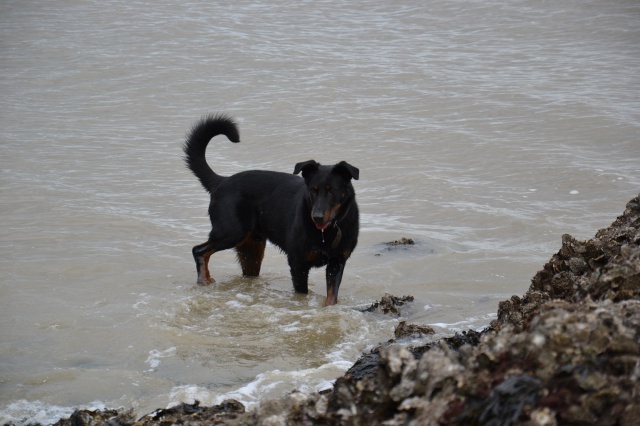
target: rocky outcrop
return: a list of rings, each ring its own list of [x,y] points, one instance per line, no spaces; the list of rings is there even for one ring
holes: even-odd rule
[[[627,203],[625,212],[609,228],[601,230],[589,241],[578,241],[568,235],[562,237],[562,247],[533,279],[529,291],[521,297],[515,296],[499,304],[497,319],[483,332],[470,331],[417,348],[388,343],[363,356],[345,375],[337,380],[331,392],[320,394],[294,392],[282,399],[262,402],[258,409],[246,413],[236,401],[225,402],[232,410],[214,409],[208,424],[259,425],[515,425],[637,425],[640,415],[640,196]],[[183,405],[181,414],[160,410],[139,420],[139,424],[204,424],[203,410],[197,406]],[[110,424],[132,424],[125,412],[123,418],[110,417]],[[415,328],[405,324],[398,329],[413,332],[429,332],[427,328]],[[74,424],[98,424],[94,416]],[[72,424],[69,419],[58,424]]]
[[[594,238],[585,242],[576,240],[568,234],[562,235],[562,247],[534,277],[529,290],[522,298],[515,296],[499,304],[497,321],[492,326],[498,328],[508,323],[519,329],[540,312],[541,307],[551,300],[561,300],[567,303],[578,304],[592,302],[600,303],[608,301],[615,302],[640,299],[640,233],[639,199],[635,198],[628,203],[625,212],[610,227],[600,230]]]

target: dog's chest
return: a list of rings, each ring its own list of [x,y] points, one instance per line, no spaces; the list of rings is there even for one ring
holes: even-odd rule
[[[345,257],[340,243],[342,242],[342,233],[338,227],[334,230],[323,232],[319,231],[320,235],[316,238],[305,251],[305,257],[307,262],[316,267],[323,266],[327,264],[331,258],[339,257],[343,258]]]
[[[321,231],[322,246],[324,246],[330,242],[330,247],[333,251],[338,247],[342,239],[342,231],[338,226],[334,226],[333,229],[334,232],[328,232],[325,239],[325,231]]]

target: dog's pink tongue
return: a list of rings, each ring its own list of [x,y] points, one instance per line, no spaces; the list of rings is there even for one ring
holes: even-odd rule
[[[328,223],[323,225],[317,224],[316,225],[317,229],[319,230],[323,230],[327,228],[329,224]]]

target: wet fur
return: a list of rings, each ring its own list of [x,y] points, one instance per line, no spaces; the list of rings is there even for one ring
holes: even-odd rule
[[[326,266],[327,305],[336,304],[345,264],[356,246],[359,230],[359,214],[351,179],[359,179],[359,170],[344,161],[332,166],[324,166],[312,160],[295,164],[294,174],[257,170],[246,171],[227,177],[217,175],[206,162],[205,153],[209,141],[217,135],[224,134],[231,142],[239,142],[239,134],[236,123],[226,115],[213,115],[201,119],[191,130],[184,146],[185,162],[211,196],[209,211],[212,228],[207,241],[194,247],[192,251],[195,260],[199,284],[206,285],[214,281],[209,272],[208,263],[211,256],[218,251],[235,248],[244,276],[259,276],[267,239],[271,241],[287,255],[295,292],[308,294],[308,275],[311,268]]]

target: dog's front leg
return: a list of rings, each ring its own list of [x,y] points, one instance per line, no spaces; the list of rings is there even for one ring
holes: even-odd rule
[[[326,279],[327,297],[324,307],[337,304],[339,287],[341,283],[343,273],[346,262],[339,259],[331,259],[328,264],[326,270]]]
[[[309,266],[294,259],[289,256],[289,262],[294,289],[297,293],[308,294],[308,277],[310,268]]]

